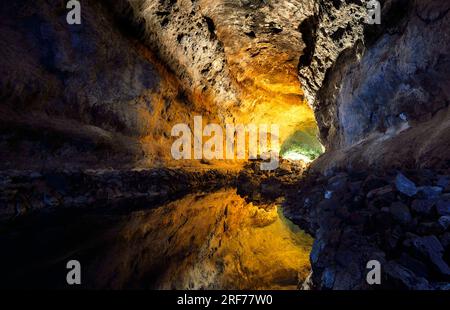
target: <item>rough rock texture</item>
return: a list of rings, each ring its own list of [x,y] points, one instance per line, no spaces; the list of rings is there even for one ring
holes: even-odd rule
[[[195,191],[211,191],[219,188],[232,186],[236,184],[237,172],[221,170],[189,171],[170,169],[157,169],[111,170],[61,171],[48,171],[44,172],[26,171],[0,171],[0,222],[6,222],[19,218],[25,215],[42,212],[50,212],[62,209],[104,209],[111,210],[117,208],[121,213],[136,209],[155,208],[166,202],[171,201]]]
[[[438,168],[444,169],[441,174],[448,174],[450,153],[449,126],[449,42],[450,4],[445,1],[383,1],[382,24],[378,26],[363,26],[363,32],[349,33],[353,38],[346,40],[346,31],[340,42],[350,44],[341,51],[327,70],[323,82],[311,92],[315,97],[313,102],[322,140],[328,151],[312,164],[311,171],[322,172],[302,180],[298,189],[285,203],[286,215],[314,235],[315,241],[311,255],[312,270],[311,285],[319,289],[369,289],[386,288],[409,289],[449,289],[449,276],[448,219],[446,214],[448,207],[448,178],[436,172]],[[382,285],[370,287],[366,281],[366,262],[376,259],[382,264]],[[347,6],[333,9],[330,3],[331,10],[324,10],[338,16]],[[399,173],[392,167],[411,168],[409,172]],[[319,30],[313,33],[317,43],[322,38]],[[319,72],[317,64],[311,63],[313,73]],[[318,56],[328,55],[326,50],[319,50]],[[307,68],[300,68],[301,78],[303,73]]]
[[[334,166],[354,167],[359,166],[419,166],[428,167],[448,165],[448,122],[449,87],[450,81],[447,73],[450,68],[449,55],[449,3],[445,1],[398,1],[383,1],[382,24],[379,26],[365,26],[364,36],[351,47],[344,50],[326,74],[326,78],[317,93],[314,105],[322,139],[328,150],[328,155],[317,163],[317,167],[323,171]]]
[[[181,81],[185,89],[204,96],[209,89],[213,89],[214,100],[218,102],[236,101],[236,96],[233,91],[225,57],[223,45],[217,39],[215,25],[211,18],[202,14],[199,1],[159,1],[133,0],[130,3],[135,11],[137,19],[142,19],[144,24],[144,30],[147,42],[176,74]]]
[[[363,36],[364,21],[366,16],[365,1],[316,1],[313,13],[306,19],[302,23],[299,28],[306,46],[299,62],[299,76],[304,91],[309,103],[314,106],[316,105],[316,97],[329,71],[340,57],[352,49]],[[317,117],[322,116],[318,113]]]
[[[449,209],[450,194],[448,184],[449,176],[428,170],[400,172],[339,172],[328,177],[311,175],[303,180],[299,188],[288,196],[283,206],[286,216],[314,235],[315,239],[311,255],[312,273],[311,282],[315,289],[448,289],[450,281],[450,248],[449,239],[450,233],[446,215]],[[372,260],[378,260],[381,264],[382,277],[380,285],[371,286],[366,282],[367,263]],[[409,192],[414,187],[416,194]]]
[[[298,28],[302,20],[312,12],[312,1],[225,1],[221,0],[207,1],[160,1],[130,0],[138,19],[142,19],[148,43],[153,46],[160,56],[177,75],[187,89],[193,89],[201,95],[212,94],[215,102],[222,104],[237,104],[243,95],[235,83],[253,83],[257,82],[249,71],[254,70],[258,73],[276,64],[266,61],[268,56],[279,64],[276,69],[287,75],[280,78],[286,79],[295,75],[295,71],[289,70],[295,68],[304,46]],[[265,67],[253,66],[258,62]]]
[[[281,143],[299,131],[303,131],[314,154],[320,153],[316,136],[317,128],[312,110],[305,102],[298,78],[297,66],[306,47],[299,25],[314,12],[313,1],[136,1],[119,0],[86,1],[82,6],[82,24],[69,26],[66,22],[65,0],[50,3],[43,1],[27,2],[22,0],[11,4],[3,3],[1,32],[5,42],[0,51],[2,58],[0,72],[3,76],[0,87],[2,99],[1,155],[5,160],[0,164],[6,168],[53,168],[62,166],[93,167],[128,167],[170,163],[171,127],[178,122],[190,123],[194,115],[203,115],[205,120],[279,125]]]
[[[252,161],[245,165],[243,169],[239,173],[237,180],[237,193],[251,202],[260,203],[267,203],[276,201],[280,198],[282,198],[287,190],[296,188],[303,177],[307,166],[303,161],[291,161],[281,159],[279,168],[274,171],[262,171],[260,168],[260,161]]]
[[[305,102],[298,78],[297,67],[305,47],[299,25],[314,12],[314,2],[293,0],[272,1],[260,0],[252,1],[236,0],[232,1],[216,0],[192,1],[188,0],[174,1],[157,1],[131,0],[135,13],[136,19],[142,23],[145,35],[145,42],[156,50],[159,56],[173,71],[186,91],[191,94],[193,103],[206,107],[217,106],[220,118],[224,121],[248,124],[279,124],[281,143],[298,130],[307,130],[316,142],[316,135],[317,128],[312,111]]]
[[[135,166],[138,160],[158,161],[170,156],[169,142],[171,125],[179,121],[187,122],[195,110],[189,103],[176,79],[153,55],[146,47],[137,41],[137,26],[130,23],[128,18],[132,13],[126,1],[84,1],[82,7],[82,25],[68,25],[66,21],[66,1],[21,1],[1,4],[1,29],[3,43],[0,48],[1,62],[0,68],[1,118],[0,152],[2,159],[0,166],[8,169],[29,168],[33,169],[80,166],[86,168]]]
[[[111,29],[114,24],[109,14],[93,1],[87,2],[83,11],[84,25],[68,27],[65,21],[65,1],[58,1],[51,4],[44,1],[17,1],[12,4],[2,3],[1,17],[4,22],[1,30],[4,43],[1,48],[2,64],[0,68],[3,77],[1,86],[2,100],[2,128],[7,134],[2,136],[3,152],[7,149],[8,140],[19,139],[20,133],[7,131],[9,126],[25,127],[23,135],[28,137],[33,130],[37,131],[36,135],[45,135],[46,129],[69,139],[92,140],[94,144],[125,144],[130,152],[137,151],[136,145],[126,138],[125,134],[138,136],[146,130],[139,121],[139,109],[143,108],[134,101],[148,89],[156,88],[160,78],[153,66],[135,52],[129,49],[131,42],[124,39],[119,32]],[[72,141],[68,141],[67,145],[58,146],[61,152],[71,152]],[[122,132],[125,136],[111,135],[112,131]],[[107,69],[113,63],[116,71]],[[38,145],[35,149],[45,150]],[[33,152],[32,147],[28,146],[29,152]]]

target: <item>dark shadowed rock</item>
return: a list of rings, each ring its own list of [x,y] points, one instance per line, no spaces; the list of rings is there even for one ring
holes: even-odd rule
[[[450,232],[447,232],[445,233],[444,234],[439,237],[441,238],[439,238],[442,245],[446,250],[450,245]]]
[[[443,190],[444,193],[450,193],[450,184],[446,186]]]
[[[436,202],[433,200],[431,200],[417,199],[413,201],[411,206],[412,210],[419,214],[427,215],[428,213],[429,215],[432,210],[433,205],[434,206]]]
[[[347,174],[339,174],[329,179],[327,189],[331,191],[341,191],[345,188],[347,184],[348,178]]]
[[[402,231],[399,227],[399,226],[394,227],[396,228],[385,230],[384,234],[383,239],[384,242],[382,243],[383,249],[387,251],[387,252],[394,251],[397,247],[402,236]]]
[[[364,181],[362,185],[364,190],[367,192],[369,192],[376,189],[382,188],[387,185],[387,183],[385,179],[378,177],[374,175],[369,175]]]
[[[320,252],[322,251],[325,246],[325,244],[323,240],[321,239],[316,239],[313,244],[313,246],[310,254],[310,258],[311,262],[316,263],[318,262]]]
[[[404,289],[423,290],[428,290],[432,289],[428,282],[425,278],[417,276],[412,271],[405,267],[395,262],[390,262],[384,266],[384,274],[388,277],[388,281],[393,282]]]
[[[429,271],[426,265],[421,261],[403,252],[398,260],[398,263],[410,270],[416,275],[420,277],[427,278],[428,278],[429,274]]]
[[[370,191],[367,195],[367,198],[370,199],[377,196],[382,196],[393,193],[393,189],[391,185],[388,185],[383,187],[374,189]]]
[[[375,28],[366,27],[363,40],[357,40],[342,51],[332,67],[326,71],[326,79],[318,91],[314,103],[322,139],[327,147],[327,153],[313,164],[317,170],[361,166],[383,167],[389,169],[393,167],[432,167],[438,163],[448,167],[449,146],[449,124],[437,115],[447,110],[449,99],[448,87],[450,63],[448,59],[450,43],[448,39],[449,19],[449,1],[425,0],[418,1],[390,0],[383,2],[382,18],[383,22]],[[321,59],[324,39],[319,42],[313,59]],[[421,15],[425,8],[433,7],[433,18],[425,18]],[[350,2],[364,3],[364,1],[324,1],[342,4]],[[418,182],[424,185],[431,185],[434,181],[430,179],[428,183]],[[328,35],[319,31],[318,38]],[[358,27],[352,26],[350,31],[355,31]]]
[[[405,225],[411,222],[412,218],[411,214],[408,207],[404,204],[400,202],[394,202],[390,207],[390,212],[395,220],[396,220],[402,224]]]
[[[436,185],[444,189],[449,185],[450,185],[450,176],[444,175],[440,175],[436,183]]]
[[[153,205],[155,206],[195,190],[213,190],[231,184],[236,184],[237,173],[229,173],[218,171],[189,172],[180,170],[161,169],[135,170],[135,171],[101,170],[90,170],[74,172],[67,171],[61,172],[42,172],[42,179],[36,179],[31,171],[10,171],[0,172],[0,177],[5,179],[12,175],[11,182],[4,182],[0,187],[0,221],[8,220],[31,213],[52,211],[63,208],[108,208],[121,207],[125,210],[134,209],[146,209]],[[8,202],[4,208],[3,201]],[[58,194],[64,191],[64,195]]]
[[[316,288],[331,289],[368,289],[375,288],[361,285],[365,283],[364,263],[373,258],[373,253],[378,252],[383,253],[390,261],[389,265],[381,264],[386,276],[380,288],[411,289],[436,289],[448,280],[449,267],[447,262],[450,240],[450,233],[446,233],[447,216],[438,216],[435,207],[439,198],[443,203],[449,199],[445,194],[439,194],[437,198],[424,199],[428,197],[437,197],[439,190],[431,186],[437,179],[437,173],[430,170],[424,172],[408,170],[408,175],[412,179],[402,183],[417,189],[417,198],[410,198],[397,192],[395,182],[396,174],[379,172],[364,179],[349,173],[346,181],[349,191],[333,194],[330,199],[324,199],[323,194],[328,185],[338,179],[334,177],[332,182],[326,183],[326,179],[320,179],[314,175],[304,181],[309,185],[298,192],[299,197],[295,201],[303,201],[308,197],[308,206],[302,204],[302,215],[307,221],[314,221],[312,232],[317,237],[310,256],[313,270],[312,282]],[[311,203],[312,193],[318,193],[318,199]],[[310,213],[303,213],[306,207]],[[293,213],[300,213],[293,209]],[[370,251],[365,248],[370,246]],[[362,197],[359,201],[356,197]]]
[[[438,221],[439,225],[441,225],[445,231],[446,230],[450,227],[450,216],[446,215],[448,216],[441,216]]]
[[[261,192],[263,196],[274,199],[282,195],[282,190],[281,185],[277,180],[273,179],[269,179],[261,183]]]
[[[437,283],[433,286],[435,290],[449,291],[450,289],[450,283],[448,282],[441,282]]]
[[[437,235],[443,233],[445,230],[445,228],[437,222],[424,222],[426,223],[421,223],[417,226],[416,230],[417,234],[422,235]]]
[[[437,237],[433,235],[433,236],[418,237],[412,240],[412,244],[413,248],[417,251],[417,253],[428,259],[436,271],[448,277],[450,276],[450,268],[447,264],[443,259],[443,255],[444,249],[442,245]]]
[[[331,268],[326,268],[322,275],[322,280],[323,288],[327,289],[331,289],[333,287],[335,280],[335,271]]]
[[[439,196],[442,192],[442,188],[437,186],[425,186],[417,188],[419,193],[423,198],[428,199],[435,199],[439,197]]]
[[[436,205],[437,211],[439,215],[450,215],[450,201],[444,200],[439,200]]]

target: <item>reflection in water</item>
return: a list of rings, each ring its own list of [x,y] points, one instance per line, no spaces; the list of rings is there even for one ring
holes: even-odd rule
[[[235,191],[230,189],[210,194],[195,194],[153,210],[140,211],[127,215],[93,215],[72,217],[68,223],[57,221],[51,225],[34,229],[19,233],[20,237],[14,231],[14,247],[16,251],[9,264],[24,272],[35,273],[34,278],[51,280],[51,276],[65,279],[65,261],[78,258],[83,266],[83,287],[108,288],[209,289],[294,289],[309,273],[309,254],[313,240],[283,217],[274,205],[257,207],[244,201]],[[19,261],[31,256],[36,258],[33,271],[22,270],[27,264]],[[27,278],[9,274],[13,278],[22,282]],[[0,239],[0,243],[8,248],[8,243]],[[65,286],[58,278],[56,286]],[[56,269],[63,272],[60,277]],[[42,276],[35,272],[46,272]]]
[[[137,212],[124,224],[119,233],[117,242],[109,255],[119,264],[105,264],[101,271],[106,275],[123,274],[126,278],[130,269],[139,274],[150,273],[158,276],[154,283],[157,288],[170,289],[174,288],[181,289],[217,288],[232,289],[296,288],[298,281],[306,277],[309,271],[309,254],[312,240],[292,225],[277,212],[277,206],[258,207],[247,203],[232,190],[227,190],[216,193],[192,195],[150,212]]]

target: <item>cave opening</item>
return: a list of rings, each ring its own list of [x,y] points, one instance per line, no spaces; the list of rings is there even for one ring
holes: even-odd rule
[[[312,127],[307,127],[297,131],[292,134],[282,145],[280,151],[280,156],[285,159],[292,160],[301,160],[306,163],[310,163],[323,154],[325,150],[323,146],[320,142],[318,138],[318,132],[316,126]]]

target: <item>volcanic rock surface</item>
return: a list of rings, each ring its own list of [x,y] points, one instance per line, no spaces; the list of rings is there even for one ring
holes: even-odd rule
[[[292,191],[284,203],[284,211],[286,216],[315,236],[315,242],[310,256],[313,271],[310,285],[317,289],[414,289],[419,290],[440,289],[449,290],[450,272],[450,255],[448,214],[450,205],[449,184],[450,177],[447,171],[435,172],[428,170],[412,171],[381,171],[369,173],[364,171],[338,172],[327,178],[319,175],[311,175],[303,181],[296,191]],[[372,260],[380,261],[382,268],[380,285],[371,286],[364,280],[368,272],[367,263]]]
[[[316,94],[315,109],[322,140],[329,152],[315,164],[322,171],[336,167],[421,167],[437,167],[448,168],[449,142],[447,133],[449,129],[448,115],[449,97],[449,32],[449,3],[442,1],[384,1],[382,13],[383,21],[378,27],[365,26],[364,35],[359,37],[355,44],[341,53],[332,67],[328,71],[324,82]]]

